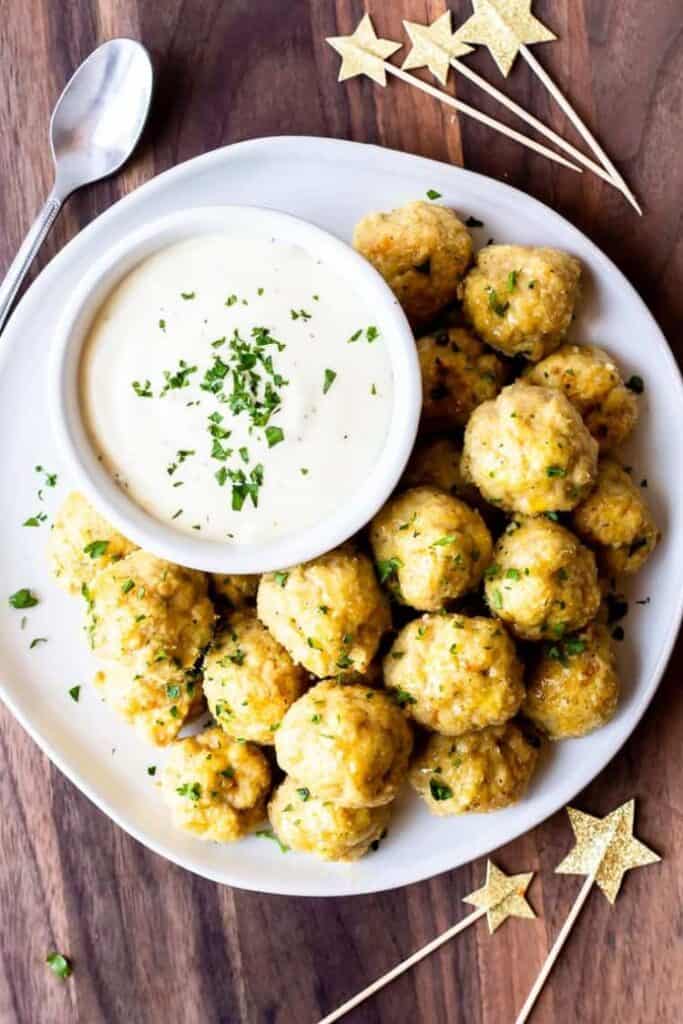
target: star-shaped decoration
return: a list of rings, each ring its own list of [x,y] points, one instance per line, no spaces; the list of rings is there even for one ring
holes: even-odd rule
[[[473,48],[458,39],[451,30],[451,11],[447,11],[428,26],[404,20],[403,24],[413,46],[401,66],[406,70],[427,66],[432,74],[444,85],[446,84],[451,60],[473,52]]]
[[[661,858],[633,836],[635,800],[631,800],[601,819],[571,808],[567,808],[577,844],[556,868],[556,873],[595,875],[595,880],[611,903],[615,902],[624,875],[628,870],[657,862]]]
[[[525,918],[535,918],[535,913],[524,896],[533,876],[533,872],[508,876],[489,860],[487,864],[486,882],[484,886],[464,898],[464,902],[486,910],[489,929],[491,934],[510,916]]]
[[[487,46],[503,75],[507,78],[522,45],[555,40],[556,36],[531,14],[532,0],[473,0],[474,13],[456,33],[457,38],[473,44],[479,44]]]
[[[352,35],[343,37],[329,37],[325,40],[341,55],[342,61],[338,78],[339,82],[365,74],[378,84],[386,86],[385,60],[400,48],[402,44],[378,38],[369,15],[365,14]]]

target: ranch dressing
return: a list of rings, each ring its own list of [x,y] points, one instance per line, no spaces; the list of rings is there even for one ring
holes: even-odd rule
[[[269,540],[319,522],[349,500],[368,477],[384,445],[392,412],[392,372],[386,345],[366,303],[330,268],[303,249],[284,242],[217,235],[201,236],[167,247],[141,262],[112,292],[94,320],[84,347],[80,371],[80,399],[87,428],[102,463],[131,498],[154,517],[178,530],[220,542],[249,543]]]

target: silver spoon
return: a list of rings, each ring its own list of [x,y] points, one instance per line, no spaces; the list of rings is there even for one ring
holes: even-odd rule
[[[137,144],[147,117],[152,94],[153,72],[149,54],[140,43],[127,39],[114,39],[100,46],[78,68],[59,97],[50,121],[50,143],[55,169],[54,185],[45,203],[28,232],[0,287],[0,331],[3,326],[22,281],[55,220],[64,201],[77,189],[114,173],[126,162]]]

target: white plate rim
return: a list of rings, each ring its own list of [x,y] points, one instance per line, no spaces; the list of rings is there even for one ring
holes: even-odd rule
[[[73,770],[13,701],[4,680],[0,674],[0,697],[18,722],[62,773],[108,817],[132,837],[165,859],[201,877],[247,890],[277,895],[314,897],[360,895],[386,891],[422,881],[461,866],[487,854],[526,833],[551,817],[599,775],[631,736],[656,693],[669,660],[683,619],[683,587],[671,618],[672,630],[661,650],[646,687],[631,711],[629,722],[601,756],[600,763],[583,778],[580,773],[557,792],[540,813],[522,814],[513,827],[502,831],[494,846],[487,840],[473,843],[466,856],[456,856],[452,862],[422,870],[404,871],[403,877],[387,881],[378,876],[377,884],[345,886],[343,878],[330,880],[323,892],[304,891],[297,885],[246,884],[243,880],[235,883],[206,867],[199,870],[182,856],[171,852],[126,820],[77,772]],[[438,161],[369,144],[310,136],[283,135],[242,141],[194,157],[159,174],[119,200],[80,231],[42,270],[20,301],[0,339],[0,373],[13,343],[12,323],[39,281],[45,287],[70,256],[84,245],[95,228],[101,228],[122,209],[152,196],[161,187],[229,158],[228,153],[243,152],[248,149],[290,147],[365,150],[369,159],[397,161],[463,177],[473,186],[481,182],[486,190],[513,198],[556,220],[590,252],[595,264],[616,276],[620,285],[640,307],[668,362],[672,380],[683,409],[683,381],[680,370],[666,339],[648,308],[623,273],[591,240],[559,213],[515,187],[480,174]]]

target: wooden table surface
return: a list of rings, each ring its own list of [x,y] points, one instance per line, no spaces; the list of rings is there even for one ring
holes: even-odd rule
[[[71,199],[41,257],[41,264],[117,198],[179,161],[240,139],[275,134],[327,135],[372,142],[456,163],[514,184],[559,210],[601,246],[633,281],[678,352],[683,357],[683,230],[681,225],[683,104],[683,8],[680,0],[538,0],[534,8],[561,39],[534,52],[568,91],[646,206],[640,221],[618,194],[592,175],[575,176],[468,121],[462,123],[432,99],[393,81],[385,91],[366,80],[337,85],[338,60],[322,39],[353,30],[364,8],[359,0],[5,0],[0,33],[1,270],[5,268],[49,186],[52,174],[45,130],[53,102],[76,65],[100,42],[120,34],[138,38],[152,51],[159,83],[151,121],[136,158],[122,174]],[[56,770],[3,708],[0,712],[0,1015],[1,1023],[140,1022],[310,1024],[463,915],[460,898],[481,883],[484,861],[399,891],[355,898],[312,900],[246,894],[196,878],[149,852],[111,823]],[[660,867],[630,873],[615,909],[594,892],[537,1007],[534,1022],[680,1022],[683,993],[683,804],[678,789],[683,733],[679,646],[652,706],[626,747],[575,803],[599,815],[635,794],[638,798],[637,833],[665,856]],[[501,867],[539,872],[529,893],[539,920],[509,922],[492,939],[481,922],[346,1018],[351,1022],[504,1024],[514,1018],[581,883],[552,873],[571,843],[567,817],[562,813],[495,854]],[[372,0],[368,5],[380,34],[400,40],[402,16],[423,22],[443,12],[443,0]],[[516,67],[505,88],[563,134],[566,122],[523,66]],[[45,953],[56,947],[72,956],[76,973],[63,984],[44,965]],[[491,112],[498,111],[462,79],[459,94]],[[491,79],[500,82],[486,51],[468,60]],[[468,0],[453,0],[450,7],[459,21],[471,10]]]

